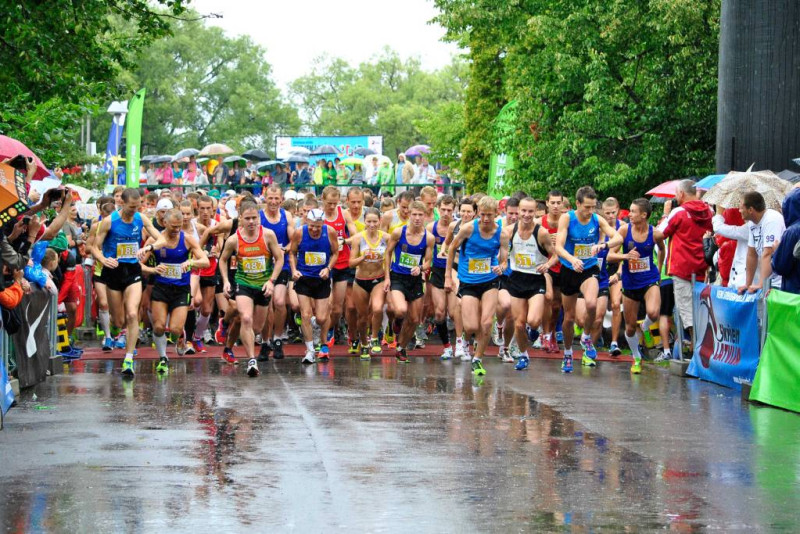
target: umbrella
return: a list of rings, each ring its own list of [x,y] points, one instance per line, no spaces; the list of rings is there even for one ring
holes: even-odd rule
[[[240,162],[247,162],[246,158],[239,156],[233,155],[235,156],[229,156],[223,159],[223,163],[231,163],[239,161]]]
[[[196,161],[198,163],[204,163],[210,160],[209,159],[208,157],[199,157],[201,158],[197,158]]]
[[[293,154],[288,158],[284,160],[286,161],[284,162],[295,163],[308,163],[309,159],[301,155]]]
[[[653,196],[667,198],[672,198],[676,196],[676,189],[677,183],[682,180],[670,180],[672,181],[665,182],[657,186],[646,193],[644,193],[648,196]]]
[[[258,149],[253,149],[247,151],[242,154],[242,157],[254,161],[260,161],[269,160],[270,156],[265,151]]]
[[[150,161],[150,163],[157,164],[172,162],[173,158],[172,156],[167,155],[163,155],[161,156],[157,156],[153,157]]]
[[[42,195],[47,191],[51,189],[58,188],[62,183],[60,179],[51,176],[40,180],[38,180],[31,183],[30,189],[38,191]]]
[[[155,155],[147,155],[140,158],[140,163],[151,163],[154,158],[159,157]]]
[[[347,157],[349,158],[342,159],[340,162],[341,164],[346,166],[350,166],[358,164],[363,166],[365,162],[364,159],[355,157]]]
[[[354,154],[356,154],[362,156],[367,156],[377,154],[377,152],[369,148],[361,147],[358,148],[354,150]]]
[[[738,208],[741,204],[743,193],[750,191],[756,191],[762,194],[768,208],[779,209],[783,200],[792,187],[791,183],[782,179],[768,169],[761,171],[750,171],[742,172],[732,171],[721,181],[710,189],[703,198],[706,203],[720,206],[724,208]]]
[[[192,148],[187,148],[178,152],[174,157],[174,161],[183,160],[181,159],[192,157],[190,156],[195,156],[199,154],[199,150]]]
[[[714,174],[706,177],[696,183],[696,189],[704,190],[708,190],[715,185],[721,181],[727,175],[721,174]]]
[[[321,145],[313,150],[311,153],[313,155],[334,154],[338,154],[341,152],[337,148],[331,145]]]
[[[276,160],[270,160],[266,161],[263,161],[256,164],[255,166],[257,170],[261,170],[265,168],[275,167],[280,164],[281,164],[281,162]]]
[[[794,171],[787,169],[778,173],[779,177],[792,183],[796,183],[800,182],[800,175]]]
[[[420,155],[424,153],[429,153],[431,148],[427,145],[415,145],[406,150],[405,154],[406,156],[415,157]]]
[[[82,186],[66,184],[68,188],[78,193],[82,202],[89,202],[93,196],[95,196],[94,192]]]
[[[210,156],[231,154],[235,153],[233,149],[224,144],[218,143],[213,143],[206,146],[197,154],[203,156]]]
[[[33,158],[34,163],[37,169],[33,177],[34,180],[38,180],[43,179],[49,176],[50,172],[43,163],[28,147],[18,140],[2,135],[0,135],[0,161],[7,159],[12,159],[20,155]]]
[[[0,163],[0,225],[10,221],[20,213],[25,211],[28,207],[25,201],[26,195],[25,186],[24,182],[25,178],[23,174],[7,164]]]
[[[290,155],[294,155],[307,156],[311,154],[310,150],[304,147],[298,146],[294,146],[289,149],[289,153]]]

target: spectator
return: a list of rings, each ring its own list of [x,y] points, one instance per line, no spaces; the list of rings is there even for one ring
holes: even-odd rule
[[[434,185],[437,180],[437,174],[435,169],[429,163],[427,158],[421,155],[420,159],[420,163],[413,180],[415,184],[430,185]]]
[[[279,164],[276,165],[274,173],[272,175],[272,183],[279,185],[283,187],[286,186],[289,180],[288,174],[285,170],[283,165]]]
[[[351,185],[363,185],[365,181],[364,179],[364,175],[362,171],[360,163],[355,163],[353,172],[351,175],[350,181]]]
[[[402,183],[407,184],[412,184],[416,173],[416,169],[413,162],[413,157],[408,159],[403,167],[402,172]]]
[[[703,239],[704,234],[713,229],[712,222],[713,215],[709,207],[697,198],[695,182],[689,179],[678,182],[675,199],[679,206],[671,212],[661,223],[658,228],[669,241],[667,257],[667,272],[673,279],[674,295],[682,325],[691,333],[693,327],[692,308],[693,290],[691,281],[692,275],[696,275],[698,281],[704,281],[707,268],[704,256]]]
[[[196,156],[189,156],[189,161],[187,165],[186,169],[184,173],[184,183],[191,184],[195,184],[199,173],[198,170],[198,166],[196,160]]]
[[[395,179],[395,183],[402,183],[404,174],[404,168],[406,164],[405,155],[401,153],[398,156],[397,162],[397,166],[394,179]]]
[[[773,273],[771,260],[776,246],[781,239],[786,227],[783,216],[777,211],[766,208],[766,204],[762,195],[754,190],[744,194],[740,210],[750,232],[748,243],[748,253],[746,263],[746,283],[738,287],[740,295],[746,291],[753,293],[762,288],[766,279],[771,279],[771,287],[781,289],[781,275]]]
[[[782,290],[800,295],[800,258],[798,258],[800,250],[800,189],[793,189],[783,202],[782,209],[786,229],[772,257],[772,267],[774,272],[782,276]]]
[[[306,186],[311,183],[311,174],[309,171],[308,164],[302,162],[297,164],[297,173],[296,178],[293,183],[299,186]]]
[[[389,165],[390,162],[388,160],[384,160],[379,169],[377,175],[377,182],[380,187],[385,191],[389,191],[394,195],[394,183],[393,185],[394,176],[391,169]]]
[[[748,246],[749,231],[738,209],[734,208],[725,209],[718,207],[717,212],[712,221],[714,231],[717,235],[717,243],[719,247],[719,257],[718,264],[724,287],[738,288],[746,282],[746,262]]]
[[[232,189],[236,186],[240,185],[240,177],[237,173],[235,168],[231,167],[232,168],[228,168],[227,175],[226,174],[225,184],[228,188]]]
[[[365,160],[364,171],[364,177],[365,183],[372,186],[377,184],[378,162],[377,156],[372,156],[369,160]]]
[[[323,170],[323,179],[322,186],[335,185],[336,183],[336,172],[333,161],[329,160],[325,162],[325,166]]]

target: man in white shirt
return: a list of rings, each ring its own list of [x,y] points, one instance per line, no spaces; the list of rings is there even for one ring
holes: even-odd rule
[[[419,165],[416,170],[414,178],[414,183],[417,184],[431,185],[436,183],[437,175],[435,170],[429,163],[426,157],[421,156]]]
[[[764,280],[771,277],[771,287],[780,289],[782,281],[780,276],[773,273],[771,262],[772,256],[785,230],[785,224],[783,216],[775,210],[767,209],[763,196],[755,190],[744,194],[740,210],[750,232],[748,239],[748,252],[746,270],[746,283],[738,288],[740,295],[746,291],[753,293],[763,288]]]

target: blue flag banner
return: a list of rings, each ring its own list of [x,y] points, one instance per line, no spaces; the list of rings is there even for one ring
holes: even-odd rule
[[[113,172],[118,163],[120,143],[122,137],[124,124],[125,114],[118,114],[113,117],[108,139],[105,157],[105,162],[103,172],[109,177],[113,176]]]
[[[739,295],[735,289],[696,283],[693,292],[693,302],[695,318],[696,343],[693,356],[688,369],[689,375],[725,386],[741,390],[741,384],[752,384],[760,357],[760,341],[758,323],[758,302],[761,297],[761,291],[751,294]]]

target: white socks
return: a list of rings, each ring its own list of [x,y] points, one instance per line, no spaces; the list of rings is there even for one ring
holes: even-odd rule
[[[644,321],[643,319],[642,328],[642,332],[647,332],[652,324],[654,324],[654,323],[650,318],[650,317],[646,315]]]
[[[160,336],[154,336],[154,341],[159,357],[166,357],[167,341],[166,335],[165,333]]]
[[[199,339],[201,338],[207,329],[210,321],[210,316],[204,315],[198,313],[198,317],[196,325],[195,333],[195,337]],[[197,334],[201,334],[198,336]]]
[[[110,314],[108,310],[102,311],[101,309],[98,313],[98,317],[100,322],[101,327],[103,330],[106,338],[111,337],[110,322]]]
[[[631,350],[633,355],[636,360],[641,360],[642,356],[639,351],[639,343],[635,331],[633,336],[629,336],[625,332],[625,338]]]

